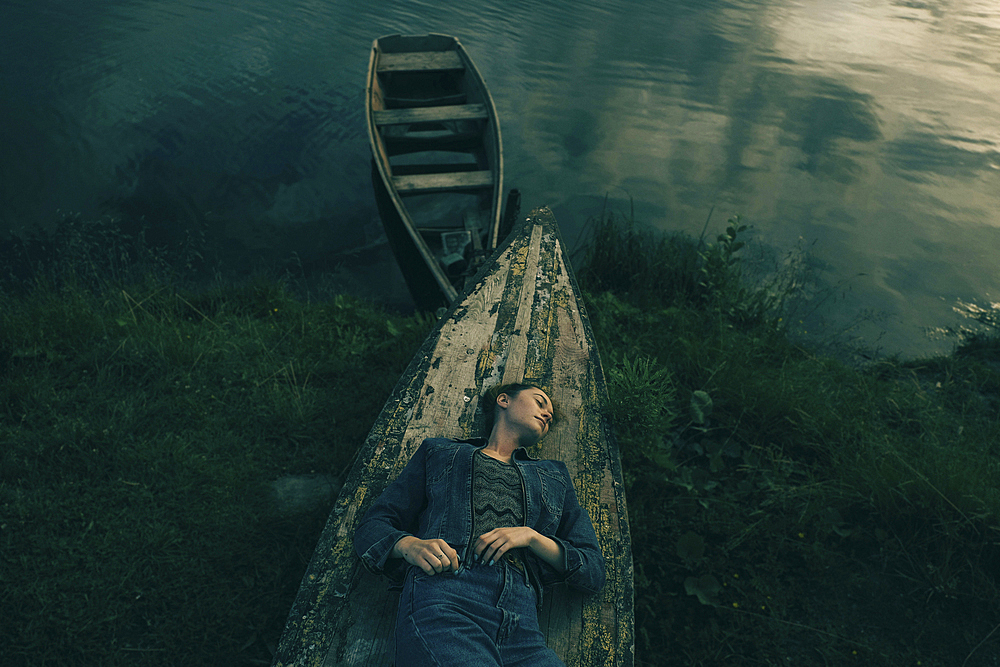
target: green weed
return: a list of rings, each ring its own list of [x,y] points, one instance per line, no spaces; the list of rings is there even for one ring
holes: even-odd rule
[[[1000,515],[997,401],[996,346],[986,338],[973,341],[948,358],[911,362],[887,359],[863,368],[851,367],[791,342],[786,325],[798,277],[780,274],[756,285],[748,281],[739,257],[745,226],[735,217],[712,244],[639,230],[633,220],[606,216],[594,226],[593,249],[580,273],[592,321],[607,363],[612,407],[626,471],[636,573],[636,615],[640,664],[952,665],[993,665],[989,639],[1000,617],[996,572]],[[686,276],[669,281],[663,276],[680,265]],[[648,396],[662,396],[664,402],[651,406]]]
[[[611,417],[622,449],[634,550],[638,665],[776,665],[995,666],[999,646],[1000,430],[1000,349],[994,338],[975,336],[947,357],[924,360],[881,359],[864,367],[848,366],[790,338],[790,313],[803,282],[796,266],[756,283],[742,257],[745,225],[735,217],[713,241],[655,234],[632,219],[601,215],[585,261],[577,270],[608,377]],[[59,262],[44,262],[29,243],[17,277],[0,286],[0,591],[4,664],[267,664],[326,516],[326,508],[281,517],[268,500],[268,482],[287,474],[342,474],[412,354],[433,324],[427,317],[403,318],[342,295],[314,302],[293,295],[284,281],[269,276],[193,289],[171,267],[197,263],[197,244],[168,261],[142,244],[75,219]],[[103,259],[99,244],[122,249]]]
[[[268,482],[285,475],[319,472],[337,475],[346,469],[387,395],[431,324],[427,320],[394,316],[347,297],[304,305],[272,279],[187,293],[163,283],[116,284],[108,281],[93,289],[63,273],[58,280],[0,290],[1,372],[0,399],[0,587],[6,616],[2,631],[5,664],[267,664],[325,518],[325,509],[301,516],[278,516],[269,502]]]

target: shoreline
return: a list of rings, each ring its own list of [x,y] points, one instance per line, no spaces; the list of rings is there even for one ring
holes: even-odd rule
[[[637,664],[715,664],[726,646],[731,664],[876,665],[991,666],[997,643],[1000,550],[994,536],[1000,525],[1000,423],[1000,341],[984,335],[941,357],[906,361],[891,357],[852,367],[789,337],[795,280],[748,285],[741,264],[743,226],[737,219],[706,243],[642,231],[630,220],[600,219],[577,274],[602,355],[625,472],[635,557]],[[299,298],[279,276],[189,290],[157,258],[132,249],[135,266],[107,261],[110,242],[75,250],[78,263],[39,268],[36,282],[2,290],[0,441],[0,562],[10,619],[1,632],[10,664],[268,664],[329,507],[280,513],[271,505],[269,484],[285,477],[340,476],[433,320],[425,315],[403,316],[346,295]]]

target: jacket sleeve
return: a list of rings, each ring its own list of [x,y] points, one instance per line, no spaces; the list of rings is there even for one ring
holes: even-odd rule
[[[418,529],[419,519],[427,504],[426,493],[426,461],[428,445],[426,439],[395,480],[390,483],[367,511],[355,530],[354,537],[354,548],[366,568],[375,574],[384,574],[397,583],[401,582],[405,571],[403,559],[390,557],[393,547],[400,538],[414,534]]]
[[[561,572],[542,562],[540,574],[541,583],[546,586],[558,583],[565,583],[573,587],[589,593],[596,593],[603,588],[605,581],[605,561],[590,517],[587,512],[579,503],[575,489],[565,464],[558,462],[566,482],[566,494],[564,498],[562,517],[553,539],[562,547],[564,570]]]

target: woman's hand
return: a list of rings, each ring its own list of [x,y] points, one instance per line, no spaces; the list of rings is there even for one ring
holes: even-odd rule
[[[480,536],[474,546],[474,550],[477,560],[491,565],[498,560],[510,549],[525,547],[529,549],[543,560],[559,571],[564,570],[562,547],[555,541],[526,526],[497,528]]]
[[[412,536],[405,536],[397,541],[393,548],[392,557],[402,558],[409,564],[419,567],[428,575],[435,575],[447,570],[456,571],[461,563],[456,551],[442,539],[423,540]]]

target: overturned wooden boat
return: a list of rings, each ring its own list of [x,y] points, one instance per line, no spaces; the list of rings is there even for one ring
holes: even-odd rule
[[[418,307],[428,310],[454,302],[498,243],[503,187],[503,164],[501,134],[493,100],[479,72],[460,42],[454,37],[432,34],[421,36],[388,35],[374,40],[369,66],[366,96],[367,127],[373,158],[373,180],[380,213],[393,251]]]
[[[632,666],[634,641],[632,557],[619,452],[607,421],[605,381],[593,334],[566,256],[555,218],[548,209],[539,209],[513,231],[507,244],[476,277],[470,292],[443,317],[408,366],[362,447],[323,532],[292,609],[274,661],[275,666],[392,665],[394,650],[393,632],[399,594],[389,590],[388,581],[367,572],[354,552],[352,539],[356,525],[372,502],[399,472],[427,436],[463,437],[479,436],[482,416],[478,398],[494,384],[524,380],[542,386],[561,408],[566,418],[530,452],[536,457],[558,459],[567,463],[580,501],[591,516],[606,560],[607,584],[600,594],[589,597],[561,585],[546,593],[539,619],[549,644],[569,666]]]

